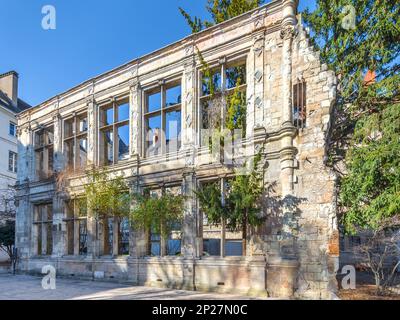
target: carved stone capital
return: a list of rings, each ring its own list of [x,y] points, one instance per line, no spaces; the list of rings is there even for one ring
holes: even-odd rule
[[[288,26],[284,26],[281,31],[280,34],[281,39],[285,40],[289,40],[294,38],[295,37],[297,33],[297,29],[295,26],[291,25],[286,25]]]

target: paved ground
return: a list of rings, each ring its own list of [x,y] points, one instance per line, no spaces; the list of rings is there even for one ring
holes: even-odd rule
[[[189,300],[193,299],[200,300],[225,300],[229,299],[238,300],[248,300],[252,298],[233,295],[210,293],[206,293],[178,290],[164,289],[144,287],[137,287],[113,283],[60,279],[56,280],[56,290],[44,290],[41,285],[42,278],[22,275],[0,274],[0,300],[154,300]]]

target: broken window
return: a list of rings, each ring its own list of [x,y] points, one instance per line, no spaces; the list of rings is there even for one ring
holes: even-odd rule
[[[34,220],[33,224],[34,228],[33,232],[36,239],[35,244],[35,250],[37,255],[51,255],[53,248],[53,237],[52,233],[53,219],[52,204],[41,204],[39,205],[35,205],[34,210]]]
[[[294,126],[300,129],[301,129],[305,128],[306,124],[306,83],[303,78],[303,80],[299,80],[293,87],[293,118]]]
[[[86,206],[82,200],[78,199],[74,199],[66,202],[66,217],[64,220],[66,224],[67,230],[67,255],[87,255],[87,210]]]
[[[182,90],[180,82],[175,81],[167,84],[163,84],[154,89],[150,90],[146,93],[145,114],[145,137],[146,157],[154,156],[178,151],[181,145],[181,92]]]
[[[112,165],[129,158],[130,133],[129,122],[129,98],[122,98],[124,99],[117,100],[108,105],[100,107],[100,141],[99,145],[100,153],[100,163],[103,165]]]
[[[53,126],[51,126],[46,128],[38,130],[35,134],[35,138],[34,142],[35,146],[35,155],[36,175],[39,180],[50,178],[53,174],[53,168],[54,146],[53,148],[54,140],[54,130]]]
[[[234,230],[227,230],[226,226],[229,221],[221,221],[220,223],[214,224],[209,222],[206,215],[200,209],[199,214],[199,233],[202,237],[203,241],[202,254],[206,256],[243,256],[242,239],[242,232]],[[228,192],[229,194],[230,184],[228,179],[220,179],[219,180],[207,181],[202,183],[202,187],[209,186],[213,186],[221,193],[221,202]],[[224,250],[221,250],[223,246]]]
[[[88,150],[87,139],[87,132],[88,128],[87,121],[87,114],[85,113],[80,115],[72,117],[71,119],[64,120],[64,153],[66,164],[68,170],[76,171],[85,170],[87,163],[87,154]]]
[[[210,143],[212,134],[212,130],[219,130],[228,127],[232,129],[240,129],[245,133],[246,99],[246,63],[242,61],[230,63],[222,63],[217,67],[211,69],[208,75],[202,75],[200,105],[200,128],[202,129],[201,144],[206,145]]]
[[[163,256],[161,255],[174,256],[181,254],[182,225],[181,221],[170,221],[170,232],[167,239],[163,239],[159,234],[155,232],[155,228],[151,230],[147,230],[147,254],[151,256]],[[160,197],[166,193],[171,194],[177,196],[182,195],[182,191],[181,186],[172,186],[159,189],[147,190],[148,196],[153,197]]]

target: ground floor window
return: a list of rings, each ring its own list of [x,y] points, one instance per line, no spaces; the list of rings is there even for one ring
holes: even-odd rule
[[[51,255],[53,250],[53,237],[52,233],[53,219],[53,215],[52,204],[40,204],[34,206],[34,221],[33,223],[35,243],[35,250],[37,255]]]
[[[222,221],[219,223],[210,223],[205,213],[199,210],[199,235],[203,238],[202,255],[207,256],[243,256],[242,241],[242,232],[237,230],[230,230],[225,227],[229,221]],[[219,179],[217,180],[213,180],[200,183],[200,188],[213,185],[218,189],[221,195],[221,200],[222,202],[224,197],[229,191],[230,186],[228,179]]]
[[[101,218],[99,225],[101,238],[102,247],[101,254],[104,255],[129,255],[129,242],[130,226],[129,219],[125,217],[112,217],[109,216]]]
[[[66,203],[66,217],[65,221],[67,229],[67,255],[87,255],[87,213],[86,206],[83,201],[75,200],[71,200]]]

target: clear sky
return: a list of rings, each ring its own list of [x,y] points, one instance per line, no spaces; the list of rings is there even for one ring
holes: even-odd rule
[[[191,33],[177,8],[183,6],[190,14],[208,18],[205,8],[206,0],[83,0],[0,0],[0,74],[12,70],[16,71],[20,74],[19,89],[19,97],[32,105],[36,105],[86,80],[127,62],[137,57],[155,50],[178,40]],[[56,30],[46,30],[42,29],[42,8],[46,5],[53,5],[56,9]],[[300,11],[308,6],[312,9],[315,5],[315,0],[300,0]]]

